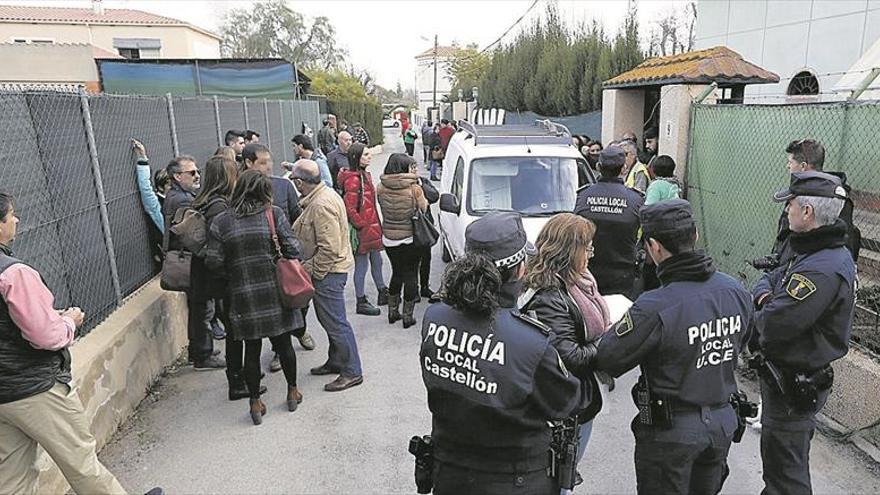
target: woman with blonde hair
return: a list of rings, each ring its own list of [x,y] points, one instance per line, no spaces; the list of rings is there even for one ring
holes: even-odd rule
[[[595,279],[588,269],[589,259],[594,255],[592,242],[597,228],[591,221],[571,213],[562,213],[553,216],[540,232],[535,244],[538,254],[528,260],[525,282],[527,302],[523,311],[534,311],[539,319],[552,330],[551,339],[567,369],[581,380],[588,395],[585,408],[577,412],[577,419],[581,427],[577,461],[581,460],[590,437],[593,419],[601,409],[602,403],[598,382],[591,366],[597,351],[596,341],[611,325],[609,310],[604,300],[597,290]]]
[[[216,149],[213,156],[221,156],[229,160],[233,163],[237,163],[237,159],[235,149],[229,146],[221,146]]]

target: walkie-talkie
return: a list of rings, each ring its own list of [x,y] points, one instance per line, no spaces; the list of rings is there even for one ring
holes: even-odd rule
[[[641,374],[635,387],[635,402],[639,411],[639,420],[642,424],[649,425],[653,425],[653,420],[651,402],[651,396],[646,377]]]

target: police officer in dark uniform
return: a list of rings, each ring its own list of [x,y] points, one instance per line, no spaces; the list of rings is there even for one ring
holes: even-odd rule
[[[520,292],[526,254],[535,249],[527,240],[520,216],[510,212],[494,212],[480,218],[467,227],[465,254],[447,268],[440,294],[441,301],[431,305],[424,314],[420,363],[432,414],[433,472],[434,494],[559,494],[559,484],[548,472],[551,431],[547,420],[565,418],[583,406],[579,380],[568,372],[550,341],[549,329],[537,320],[514,309]]]
[[[635,461],[638,493],[718,493],[728,473],[726,459],[739,420],[729,400],[737,390],[734,372],[739,352],[746,342],[753,316],[750,295],[737,280],[716,270],[710,257],[694,248],[697,234],[690,204],[683,200],[670,200],[647,206],[640,211],[646,250],[656,264],[661,288],[643,293],[619,322],[600,339],[595,367],[617,377],[638,365],[643,373],[632,393],[640,412],[631,424],[635,439]]]
[[[846,246],[847,225],[839,217],[847,193],[837,177],[819,172],[792,173],[792,183],[788,189],[776,193],[773,200],[787,203],[787,219],[791,230],[790,243],[795,255],[789,262],[764,276],[755,286],[753,294],[757,309],[756,320],[758,343],[765,362],[759,369],[763,408],[762,414],[761,449],[766,494],[811,493],[809,466],[809,446],[816,424],[815,416],[824,406],[832,385],[833,373],[830,363],[847,354],[854,309],[855,265]]]
[[[622,148],[613,145],[607,147],[600,153],[598,165],[601,176],[596,183],[579,191],[574,212],[592,221],[597,227],[594,239],[595,255],[590,264],[590,269],[594,276],[600,293],[605,294],[619,293],[628,296],[632,295],[637,266],[637,251],[639,224],[639,211],[644,202],[643,196],[634,190],[625,186],[621,174],[625,160],[625,154]]]

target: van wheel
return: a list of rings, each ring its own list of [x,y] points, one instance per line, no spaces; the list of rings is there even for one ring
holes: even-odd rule
[[[452,261],[452,258],[450,253],[448,249],[445,244],[446,243],[443,243],[442,248],[442,260],[443,262],[448,263]]]

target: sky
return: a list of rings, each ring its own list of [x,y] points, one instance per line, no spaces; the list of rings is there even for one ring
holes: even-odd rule
[[[415,85],[415,55],[431,48],[435,33],[441,45],[448,45],[455,41],[462,45],[477,43],[481,49],[494,41],[527,11],[533,0],[288,0],[288,4],[295,10],[311,17],[327,16],[336,29],[339,43],[346,48],[354,65],[369,70],[381,86],[394,90],[398,81],[404,89]],[[257,1],[179,0],[103,0],[105,8],[133,8],[180,19],[216,32],[224,15],[231,8],[249,8]],[[558,4],[563,20],[573,24],[594,19],[603,23],[612,32],[621,24],[627,9],[628,0],[559,0]],[[681,0],[638,0],[640,22],[642,26],[650,25],[651,19],[674,8],[681,8],[688,2]],[[90,7],[90,0],[0,0],[0,4]],[[546,0],[540,1],[519,24],[503,40],[511,40],[520,28],[543,12]]]

